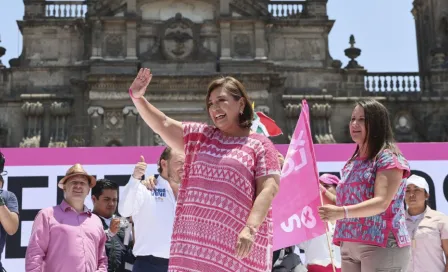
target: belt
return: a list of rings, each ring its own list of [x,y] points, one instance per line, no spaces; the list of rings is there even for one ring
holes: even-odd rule
[[[137,255],[136,260],[146,261],[150,262],[154,264],[161,265],[168,265],[169,263],[169,259],[157,257],[152,255],[147,255],[145,256],[138,256]]]

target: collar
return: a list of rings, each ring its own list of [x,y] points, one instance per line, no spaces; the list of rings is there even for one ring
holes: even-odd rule
[[[76,212],[76,210],[67,203],[64,198],[64,200],[61,202],[60,206],[62,210],[62,211],[66,212],[70,210]],[[84,205],[84,209],[82,213],[80,214],[85,214],[89,216],[91,216],[92,212]]]
[[[167,180],[160,175],[158,175],[157,179],[158,183],[161,181],[165,183],[163,184],[168,184],[169,186],[169,184],[168,180]]]
[[[428,206],[427,205],[425,211],[421,214],[420,215],[425,218],[432,218],[433,214],[433,210]],[[407,208],[405,215],[406,219],[407,220],[411,220],[412,216],[409,213]]]

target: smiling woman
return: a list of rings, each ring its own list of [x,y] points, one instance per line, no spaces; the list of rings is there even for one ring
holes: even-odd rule
[[[373,99],[358,101],[353,111],[349,126],[351,136],[357,146],[355,151],[342,170],[342,179],[336,190],[336,205],[325,205],[319,208],[319,215],[325,221],[337,220],[334,236],[334,243],[341,246],[342,271],[346,272],[395,271],[406,271],[408,266],[410,238],[405,222],[404,201],[404,191],[406,180],[410,173],[409,164],[395,145],[388,112],[384,105]]]
[[[253,117],[253,110],[243,85],[237,80],[231,77],[217,79],[209,85],[206,100],[208,113],[215,126],[198,123],[182,123],[169,118],[149,103],[143,96],[152,77],[149,69],[142,69],[129,89],[131,98],[143,119],[170,146],[174,149],[185,152],[184,174],[179,192],[169,260],[169,271],[217,271],[224,272],[243,271],[254,272],[271,270],[273,233],[270,205],[278,190],[280,168],[277,151],[271,141],[264,136],[251,131],[251,124]]]

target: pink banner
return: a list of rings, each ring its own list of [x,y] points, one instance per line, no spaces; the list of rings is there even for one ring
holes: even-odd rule
[[[0,148],[6,158],[6,166],[28,166],[51,165],[72,165],[76,163],[80,163],[88,165],[115,164],[132,164],[137,163],[142,154],[148,163],[156,163],[164,147],[141,146],[137,147],[128,146],[130,147],[91,147],[69,148]],[[405,157],[409,160],[427,161],[430,160],[448,160],[448,143],[401,143],[399,146]],[[352,154],[355,149],[355,144],[314,144],[315,151],[317,162],[339,162],[346,161]],[[285,156],[289,145],[284,144],[277,145],[275,146]]]
[[[325,224],[318,218],[317,207],[321,205],[320,195],[318,181],[318,174],[310,128],[309,123],[309,110],[305,99],[302,103],[302,110],[287,152],[280,182],[280,190],[273,202],[274,242],[273,248],[275,250],[298,244],[305,241],[321,235],[325,233]]]

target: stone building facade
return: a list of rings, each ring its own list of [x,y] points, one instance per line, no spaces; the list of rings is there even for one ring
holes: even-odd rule
[[[350,142],[348,123],[354,103],[360,97],[373,97],[384,103],[390,111],[396,138],[400,141],[448,141],[448,2],[444,0],[415,0],[413,12],[415,18],[418,40],[419,72],[388,73],[370,73],[355,60],[362,52],[356,46],[355,37],[350,37],[346,54],[350,61],[346,67],[330,56],[328,37],[334,23],[327,15],[327,0],[288,1],[252,0],[100,0],[66,1],[25,0],[25,15],[18,24],[23,37],[23,50],[19,58],[10,61],[10,69],[0,65],[0,146],[17,147],[120,146],[162,145],[162,141],[142,121],[128,96],[128,88],[140,67],[151,67],[154,77],[146,97],[168,115],[178,120],[201,121],[208,122],[204,99],[208,82],[222,75],[233,75],[244,83],[257,109],[263,111],[276,120],[285,134],[273,139],[276,143],[288,143],[300,113],[300,103],[305,97],[310,105],[312,127],[315,143],[337,143]],[[4,53],[0,47],[0,58]]]

